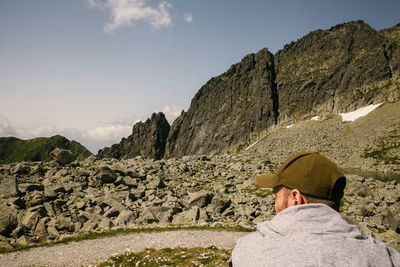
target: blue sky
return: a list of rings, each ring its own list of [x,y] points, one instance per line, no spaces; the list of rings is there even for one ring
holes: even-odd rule
[[[78,141],[95,153],[102,147],[116,143],[130,134],[133,124],[139,120],[144,120],[155,111],[164,111],[171,123],[183,108],[187,110],[194,95],[209,79],[222,73],[245,56],[266,47],[274,54],[286,44],[296,40],[314,30],[327,29],[340,23],[361,19],[376,29],[392,27],[400,22],[400,0],[361,1],[299,0],[260,1],[218,0],[66,0],[0,0],[0,136],[16,136],[24,139],[59,134]]]

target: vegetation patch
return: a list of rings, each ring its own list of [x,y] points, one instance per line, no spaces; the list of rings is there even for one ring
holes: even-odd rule
[[[249,187],[242,190],[242,193],[249,193],[255,195],[259,197],[264,198],[270,195],[273,195],[273,191],[267,188],[263,188],[255,186],[256,187]]]
[[[0,254],[18,251],[26,250],[37,247],[50,247],[56,245],[62,244],[66,244],[72,242],[79,242],[79,241],[95,239],[118,235],[135,233],[144,232],[160,232],[167,231],[190,230],[204,230],[221,231],[244,232],[251,232],[255,231],[255,228],[246,228],[238,225],[236,226],[195,226],[175,225],[171,225],[168,227],[163,227],[141,228],[122,228],[109,230],[101,232],[90,232],[77,236],[71,236],[55,242],[46,242],[25,246],[17,247],[13,249],[7,250],[0,250]]]
[[[381,141],[378,145],[374,147],[370,146],[367,146],[364,150],[363,154],[360,156],[363,158],[373,158],[376,162],[376,164],[382,163],[387,164],[400,164],[400,157],[398,153],[389,153],[392,151],[400,149],[400,143],[390,144],[385,143],[387,142]]]
[[[103,267],[108,266],[139,266],[143,267],[168,266],[227,266],[232,250],[219,249],[213,246],[206,248],[199,248],[201,247],[193,248],[166,248],[159,250],[151,249],[147,249],[143,252],[135,253],[128,252],[124,254],[112,257],[97,266]]]
[[[77,160],[82,160],[93,154],[79,143],[75,141],[70,141],[64,137],[59,135],[47,138],[48,137],[41,137],[27,140],[23,140],[12,137],[0,137],[0,164],[25,161],[52,161],[50,154],[57,147],[70,150],[77,158]]]

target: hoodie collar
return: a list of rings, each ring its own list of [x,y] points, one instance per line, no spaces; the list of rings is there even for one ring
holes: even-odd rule
[[[303,204],[287,208],[280,212],[270,221],[262,222],[257,225],[257,231],[264,235],[269,234],[288,235],[288,234],[292,235],[298,233],[321,234],[340,234],[355,238],[363,238],[362,233],[358,227],[350,224],[337,212],[325,204]]]

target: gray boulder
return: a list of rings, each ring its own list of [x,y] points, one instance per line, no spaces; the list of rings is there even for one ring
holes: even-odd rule
[[[231,201],[226,195],[224,196],[220,194],[218,194],[212,198],[211,204],[207,207],[207,210],[216,212],[217,213],[221,213],[231,205]]]
[[[159,222],[159,220],[154,209],[150,208],[146,208],[139,216],[137,220],[138,223],[143,223],[150,224],[155,222]]]
[[[119,226],[128,226],[133,223],[134,223],[138,216],[137,217],[137,213],[129,210],[123,210],[113,222],[114,225]]]
[[[15,208],[7,206],[2,206],[1,204],[0,209],[0,234],[6,236],[7,236],[16,228],[18,224],[17,219],[17,211]]]
[[[9,240],[6,238],[0,235],[0,250],[9,250],[13,249],[13,246],[11,246]]]
[[[172,223],[175,224],[188,224],[193,223],[199,220],[200,214],[200,210],[197,206],[193,207],[189,210],[176,214],[173,218]]]
[[[33,192],[28,192],[24,197],[26,207],[31,207],[43,204],[45,201],[45,197],[43,193],[44,192],[35,191],[31,191]]]
[[[55,160],[61,165],[69,164],[69,163],[73,162],[76,158],[74,154],[69,150],[59,148],[55,148],[50,154],[53,158]]]
[[[60,215],[56,217],[54,224],[55,228],[59,231],[64,231],[73,232],[74,230],[74,225],[71,220],[71,218],[65,217],[61,215]]]
[[[117,174],[111,170],[108,166],[101,166],[98,170],[96,176],[99,179],[105,183],[111,183],[115,182],[117,178]]]
[[[38,183],[19,183],[18,186],[18,191],[23,194],[27,192],[36,191],[42,191],[44,190],[44,186],[42,184]]]
[[[124,177],[123,180],[124,184],[130,187],[132,187],[136,188],[138,185],[138,181],[135,179],[128,176],[126,177]]]
[[[189,207],[193,207],[195,206],[201,208],[206,206],[211,203],[211,201],[214,195],[213,193],[205,191],[200,191],[202,192],[198,192],[192,193],[190,194],[189,203]]]

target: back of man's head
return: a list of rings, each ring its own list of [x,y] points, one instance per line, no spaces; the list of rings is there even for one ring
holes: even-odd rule
[[[333,162],[324,156],[316,152],[302,152],[294,155],[287,159],[279,169],[275,173],[271,174],[261,175],[257,177],[256,182],[258,186],[263,187],[275,188],[282,185],[286,190],[296,189],[301,192],[306,204],[307,203],[323,203],[330,206],[336,210],[339,210],[340,204],[346,184],[346,179],[343,174]]]

